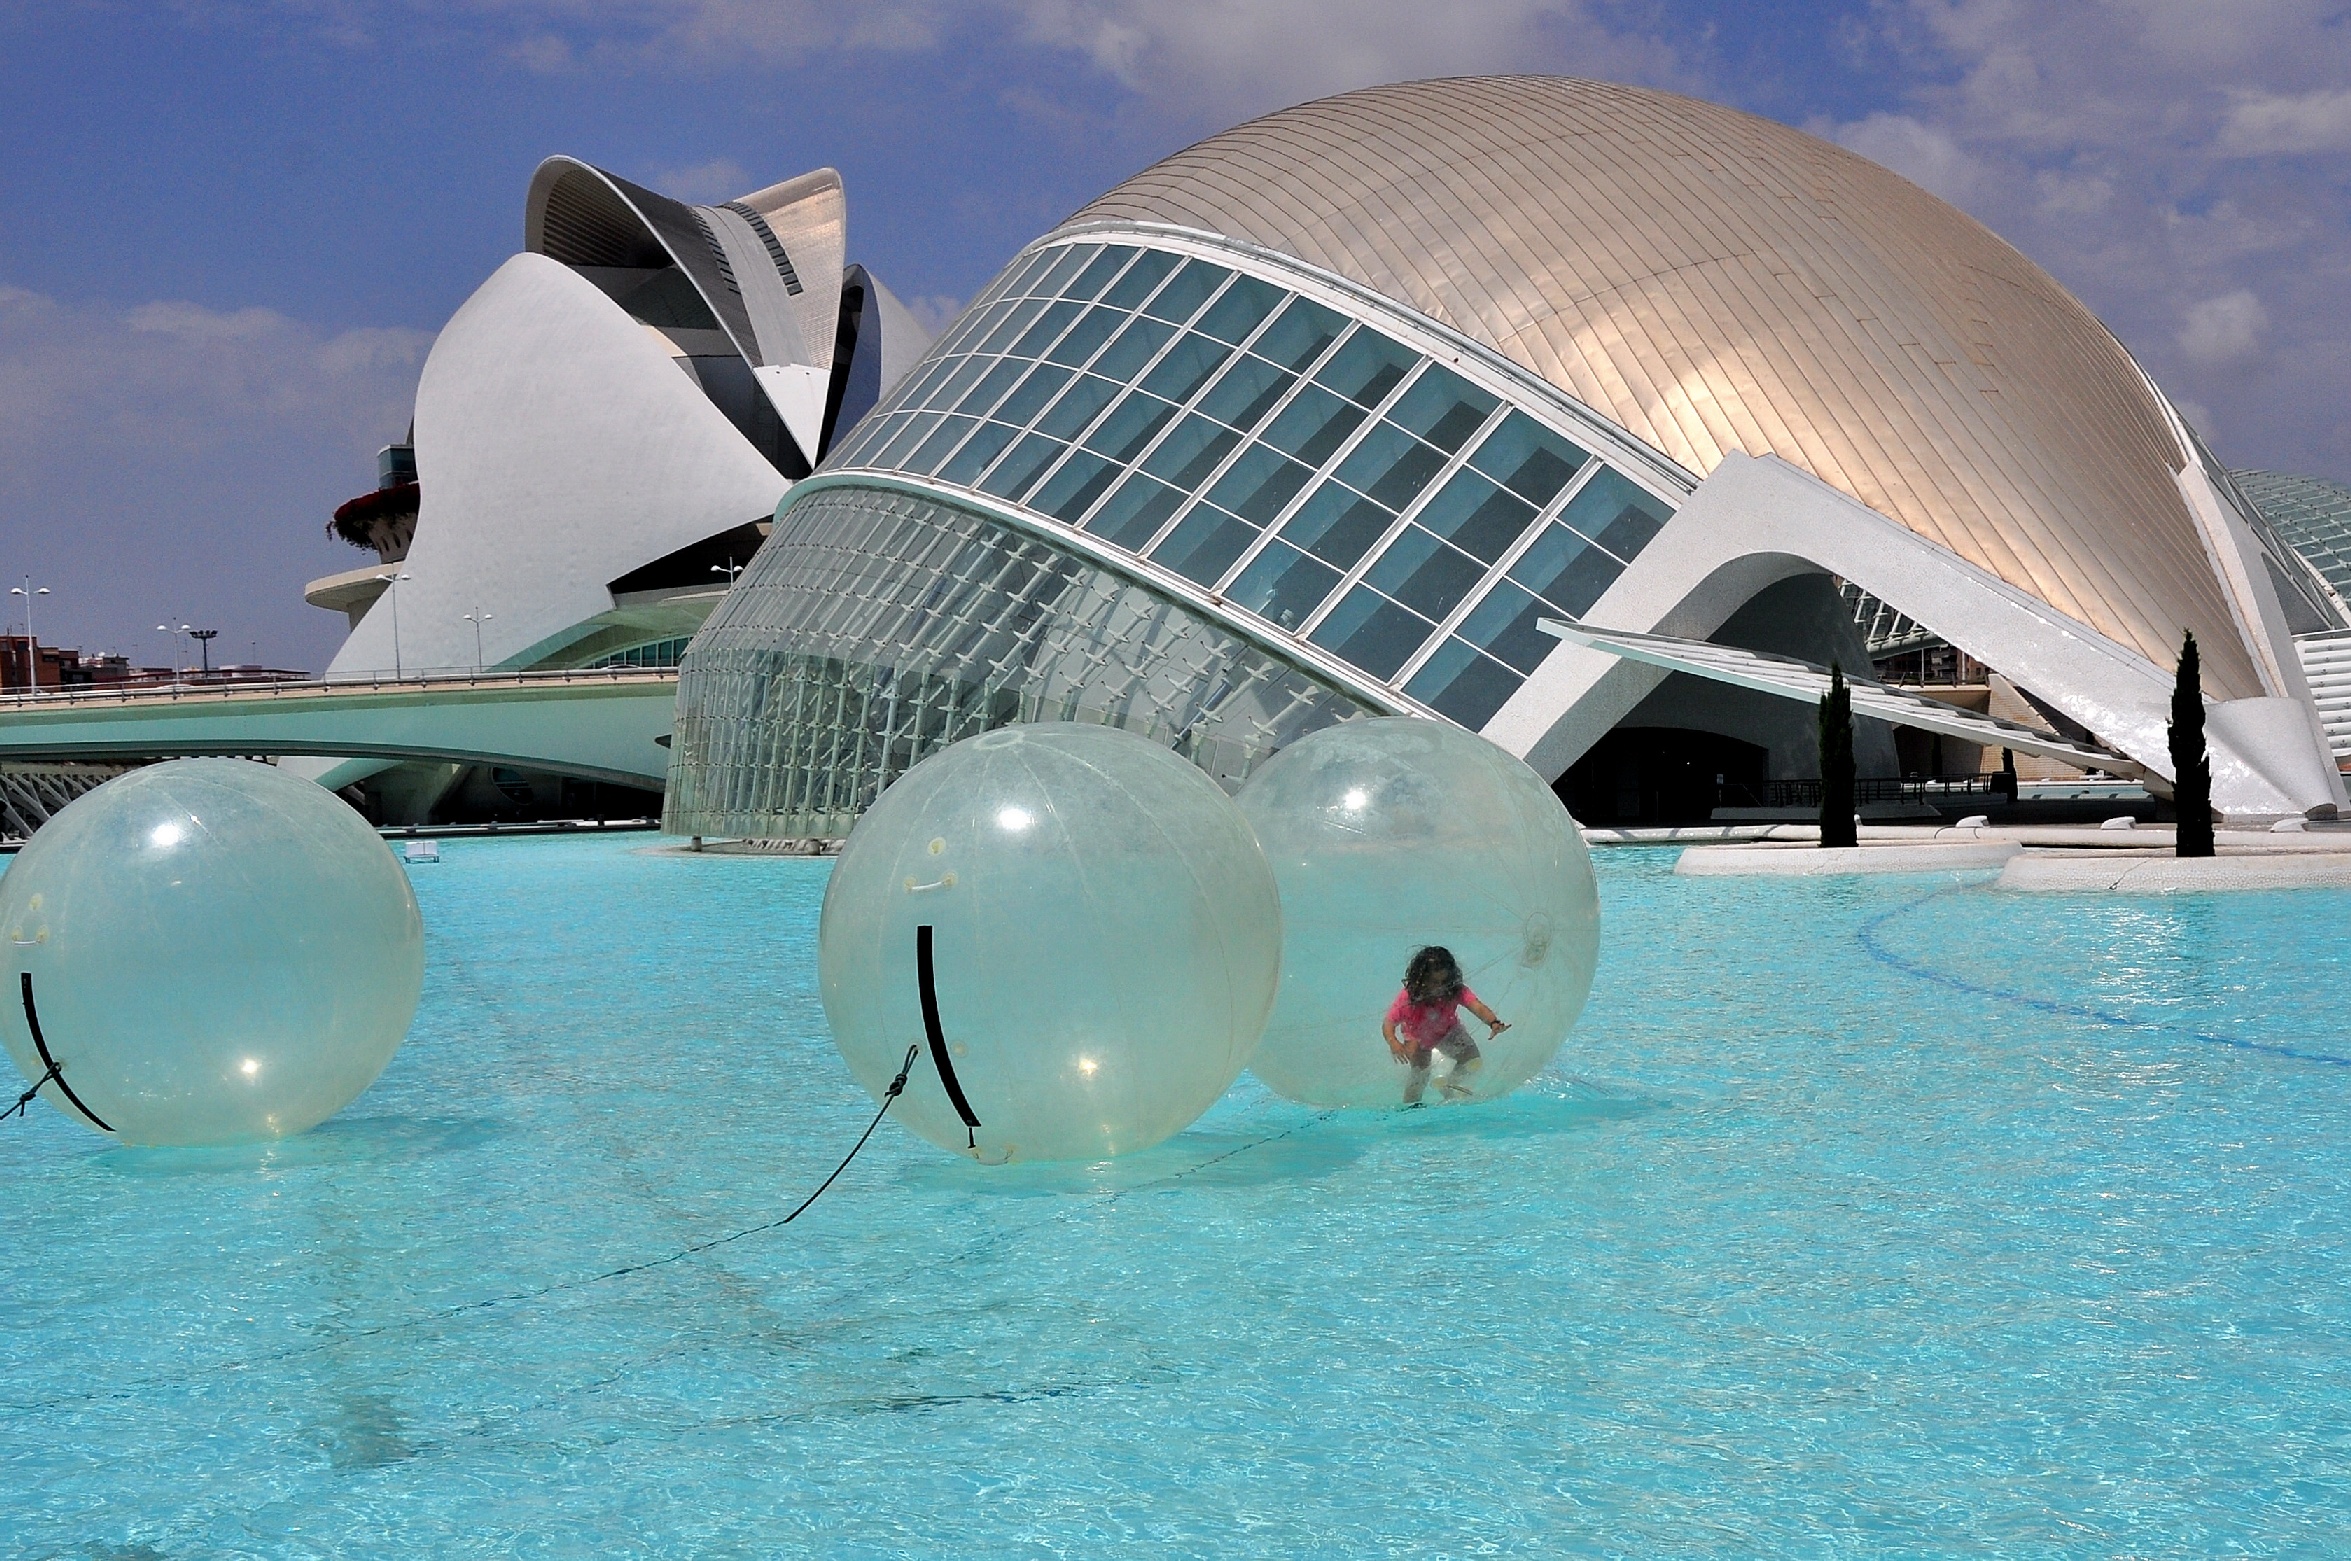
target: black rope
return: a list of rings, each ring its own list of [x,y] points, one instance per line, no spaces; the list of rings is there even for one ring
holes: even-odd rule
[[[950,1101],[967,1127],[967,1146],[976,1152],[976,1128],[981,1124],[963,1091],[951,1061],[941,1022],[934,980],[933,927],[925,923],[916,928],[916,949],[919,993],[923,1020],[934,1063]]]
[[[53,1081],[60,1082],[56,1063],[52,1061],[47,1070],[32,1086],[20,1094],[13,1105],[4,1111],[0,1111],[0,1121],[25,1112],[31,1101],[36,1098],[41,1087]]]
[[[902,1094],[920,1047],[911,1044],[897,1074],[886,1088],[876,1113],[839,1164],[803,1201],[782,1217],[680,1248],[663,1256],[552,1284],[454,1305],[420,1316],[370,1328],[338,1332],[333,1338],[293,1355],[313,1353],[352,1339],[371,1337],[483,1310],[534,1300],[663,1267],[740,1240],[785,1227],[799,1218],[835,1183],[865,1146],[896,1099]]]
[[[62,1065],[50,1052],[46,1045],[35,1004],[33,975],[29,971],[20,973],[22,1005],[31,1038],[46,1071],[8,1112],[0,1113],[0,1120],[23,1109],[43,1085],[53,1082],[71,1105],[87,1120],[102,1131],[113,1133],[113,1129],[81,1100],[62,1076]]]

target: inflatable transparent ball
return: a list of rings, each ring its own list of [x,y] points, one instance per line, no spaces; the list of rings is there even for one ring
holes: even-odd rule
[[[858,1081],[879,1098],[913,1046],[918,1048],[907,1090],[891,1114],[930,1142],[988,1163],[1100,1158],[1145,1148],[1188,1126],[1231,1085],[1253,1052],[1274,998],[1282,942],[1278,891],[1263,855],[1234,804],[1196,767],[1162,747],[1115,728],[1061,723],[1010,726],[959,742],[909,770],[860,818],[831,874],[820,918],[819,964],[823,1003],[840,1051]],[[927,938],[944,1070],[933,1051],[924,1013],[921,944]]]
[[[1600,911],[1588,850],[1568,812],[1534,771],[1482,737],[1432,720],[1385,718],[1347,721],[1303,737],[1262,765],[1235,799],[1258,835],[1280,885],[1285,933],[1282,987],[1251,1071],[1289,1099],[1325,1107],[1397,1106],[1404,1102],[1411,1069],[1390,1054],[1381,1026],[1416,949],[1441,944],[1455,954],[1470,989],[1510,1026],[1494,1040],[1465,1005],[1458,1016],[1481,1056],[1460,1072],[1443,1053],[1431,1058],[1427,1101],[1491,1099],[1521,1085],[1551,1061],[1587,999],[1597,957]]]
[[[349,1103],[377,1077],[404,1037],[419,999],[423,970],[422,923],[405,873],[377,834],[339,797],[271,766],[242,760],[201,758],[135,769],[76,800],[41,827],[0,877],[0,915],[8,957],[0,1036],[29,1082],[60,1066],[39,1096],[73,1119],[137,1145],[216,1145],[272,1139],[304,1131]],[[36,1043],[22,993],[30,976],[41,1039]]]

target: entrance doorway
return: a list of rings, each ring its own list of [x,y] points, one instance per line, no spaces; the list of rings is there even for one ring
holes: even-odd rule
[[[1717,806],[1761,804],[1768,772],[1768,755],[1763,747],[1713,733],[1682,729],[1637,727],[1612,730],[1566,773],[1553,788],[1577,820],[1588,825],[1668,825],[1706,822]]]

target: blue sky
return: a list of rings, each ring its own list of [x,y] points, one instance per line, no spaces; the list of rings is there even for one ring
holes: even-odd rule
[[[1877,158],[1975,213],[2058,275],[2113,327],[2231,463],[2351,475],[2351,5],[2302,0],[1838,0],[1823,4],[1576,0],[1206,0],[1189,6],[1125,0],[878,0],[183,0],[134,4],[0,1],[0,579],[50,585],[36,624],[43,639],[165,658],[158,621],[219,627],[221,656],[316,668],[340,639],[340,619],[300,602],[303,581],[364,560],[322,532],[332,506],[373,483],[373,449],[400,431],[431,333],[520,241],[522,192],[542,156],[568,152],[688,199],[723,199],[823,163],[841,168],[850,194],[851,250],[934,321],[952,312],[1019,246],[1102,189],[1197,137],[1281,105],[1376,81],[1507,69],[1587,75],[1682,90],[1805,127]]]

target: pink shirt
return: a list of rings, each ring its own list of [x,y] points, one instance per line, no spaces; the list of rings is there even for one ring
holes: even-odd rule
[[[1464,1004],[1476,1004],[1478,1000],[1474,992],[1464,986],[1451,1000],[1425,1005],[1413,1004],[1408,990],[1400,990],[1385,1017],[1407,1039],[1419,1045],[1435,1045],[1459,1023],[1457,1009]]]

